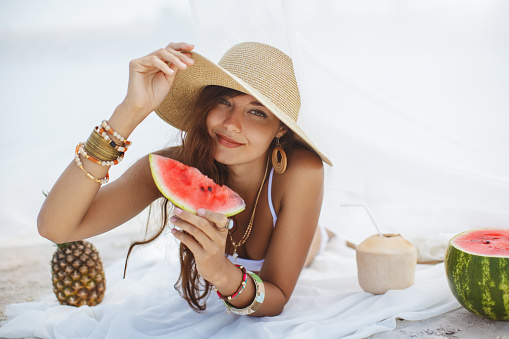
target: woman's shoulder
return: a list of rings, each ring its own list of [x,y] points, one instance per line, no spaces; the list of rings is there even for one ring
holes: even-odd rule
[[[288,174],[295,175],[299,176],[302,175],[318,174],[323,173],[323,163],[320,157],[315,153],[309,149],[299,144],[296,144],[287,155],[287,163],[288,161],[287,170]]]
[[[172,146],[174,147],[171,147],[165,148],[151,153],[158,155],[174,159],[177,152],[178,146]]]
[[[276,175],[275,182],[276,191],[277,190],[288,193],[296,189],[299,189],[305,187],[322,187],[324,180],[324,169],[323,163],[320,157],[312,151],[302,146],[298,145],[292,148],[291,151],[287,152],[287,170],[281,175]]]

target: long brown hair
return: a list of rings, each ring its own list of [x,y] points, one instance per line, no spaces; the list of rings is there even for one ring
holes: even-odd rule
[[[182,143],[176,150],[173,158],[187,165],[197,168],[219,185],[225,184],[228,178],[228,168],[214,159],[215,148],[212,138],[208,132],[206,124],[206,117],[209,111],[218,103],[218,99],[225,97],[231,98],[245,93],[219,86],[206,86],[198,99],[195,107],[191,114],[185,120],[181,137]],[[193,253],[184,244],[180,243],[179,255],[181,268],[179,278],[174,286],[193,309],[197,311],[203,311],[206,307],[206,299],[212,289],[212,284],[201,278],[197,270]],[[172,204],[165,197],[162,201],[162,222],[159,229],[153,236],[146,240],[133,242],[129,249],[124,270],[124,278],[128,259],[134,246],[147,244],[158,238],[164,230],[169,221]],[[284,149],[288,150],[293,143],[294,133],[289,129],[280,141]],[[271,144],[269,151],[275,146]]]

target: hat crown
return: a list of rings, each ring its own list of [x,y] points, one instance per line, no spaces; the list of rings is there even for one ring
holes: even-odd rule
[[[223,56],[219,62],[218,65],[251,86],[268,99],[290,118],[294,121],[297,121],[300,108],[300,96],[291,58],[277,48],[265,44],[253,42],[244,42],[236,45],[229,49]]]

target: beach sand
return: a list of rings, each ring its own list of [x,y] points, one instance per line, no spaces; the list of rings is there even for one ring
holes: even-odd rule
[[[42,245],[26,247],[0,248],[0,308],[0,321],[6,320],[5,311],[5,306],[12,303],[22,303],[36,300],[52,293],[51,275],[49,262],[56,247],[48,241],[48,245]],[[413,338],[425,338],[429,339],[444,338],[485,339],[509,339],[509,322],[499,322],[487,320],[476,316],[462,308],[455,310],[442,315],[419,321],[397,320],[397,327],[394,331],[378,333],[367,337],[373,339]],[[130,234],[116,234],[109,236],[100,236],[90,240],[98,250],[105,267],[118,260],[125,258],[129,245],[133,239],[139,239]]]

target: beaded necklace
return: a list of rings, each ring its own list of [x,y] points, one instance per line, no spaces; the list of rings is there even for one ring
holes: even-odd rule
[[[264,177],[259,188],[255,202],[252,214],[246,230],[243,236],[239,242],[237,243],[233,240],[232,233],[228,233],[232,244],[234,246],[233,257],[235,261],[235,265],[238,256],[237,251],[236,251],[238,247],[242,246],[247,240],[250,235],[252,228],[256,209],[259,198],[265,181],[267,176],[269,165],[269,158],[267,158],[267,162]]]

